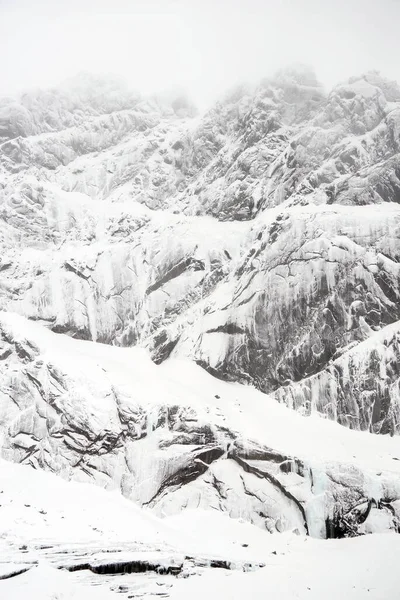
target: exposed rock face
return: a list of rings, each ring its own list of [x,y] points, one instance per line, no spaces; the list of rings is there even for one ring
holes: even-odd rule
[[[350,429],[393,435],[400,432],[400,88],[374,72],[348,81],[326,94],[310,71],[284,70],[255,88],[237,88],[201,117],[186,99],[143,99],[119,83],[80,76],[59,89],[0,101],[0,285],[1,331],[0,446],[3,457],[121,490],[124,495],[162,514],[172,514],[184,507],[217,508],[276,532],[296,529],[320,537],[372,531],[378,521],[387,529],[398,529],[400,498],[397,469],[398,441],[343,429],[332,420]],[[373,466],[360,457],[370,444],[380,458]],[[316,453],[298,439],[322,436]],[[325,453],[323,439],[332,435],[337,442]],[[259,390],[230,385],[217,379],[251,385]],[[191,359],[218,379],[191,364],[173,359]],[[337,456],[343,435],[348,453]],[[278,418],[281,438],[273,437]],[[155,365],[142,357],[149,350]],[[308,416],[310,421],[275,402]]]
[[[52,471],[67,478],[96,483],[111,489],[119,489],[126,497],[152,509],[161,516],[173,515],[185,508],[212,508],[249,521],[271,532],[293,531],[321,537],[360,533],[384,520],[384,529],[398,530],[400,523],[400,466],[398,437],[384,437],[352,432],[334,423],[314,417],[306,419],[252,388],[221,382],[189,362],[171,361],[157,367],[142,350],[112,347],[73,339],[53,333],[19,316],[3,313],[0,318],[1,337],[0,426],[1,453],[3,458]],[[366,512],[373,499],[374,505],[370,520]]]
[[[294,209],[259,218],[251,231],[252,242],[249,250],[240,260],[223,296],[211,295],[206,304],[205,316],[194,330],[181,334],[176,326],[169,327],[180,338],[175,352],[190,345],[194,357],[231,378],[252,382],[265,391],[270,391],[291,381],[298,381],[321,370],[327,363],[351,343],[360,342],[399,318],[399,266],[395,258],[398,247],[397,241],[386,235],[389,227],[397,230],[400,214],[397,205],[384,210],[337,207],[317,207]]]
[[[355,78],[325,94],[312,72],[289,69],[262,83],[257,89],[238,88],[202,117],[195,117],[189,102],[178,98],[169,105],[155,100],[143,100],[117,82],[81,77],[58,90],[1,102],[0,118],[2,125],[1,170],[2,307],[48,323],[52,330],[116,345],[147,345],[158,363],[172,355],[190,357],[219,377],[250,383],[267,393],[276,390],[281,402],[323,412],[350,427],[393,433],[398,431],[396,367],[391,368],[390,386],[369,386],[373,357],[356,375],[354,399],[346,401],[327,393],[329,365],[349,347],[362,342],[399,319],[400,88],[375,73]],[[294,400],[288,386],[318,373],[324,390],[318,401]],[[348,384],[337,382],[337,391]]]
[[[371,431],[377,433],[398,433],[400,417],[399,412],[399,350],[400,334],[398,322],[385,328],[362,343],[356,345],[331,362],[323,371],[304,380],[276,390],[275,397],[295,409],[303,411],[307,414],[315,410],[324,414],[351,428]]]

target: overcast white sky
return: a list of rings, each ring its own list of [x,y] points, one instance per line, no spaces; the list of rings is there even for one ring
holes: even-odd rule
[[[321,81],[328,87],[341,80],[369,69],[378,69],[388,76],[400,80],[399,39],[400,15],[400,0],[112,0],[0,0],[0,94],[8,94],[31,87],[52,85],[84,69],[96,73],[109,72],[121,75],[139,90],[145,93],[183,86],[198,105],[205,106],[232,85],[242,81],[254,82],[282,66],[296,61],[312,65]]]

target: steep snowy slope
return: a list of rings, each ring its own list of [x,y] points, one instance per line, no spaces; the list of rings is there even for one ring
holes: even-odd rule
[[[191,362],[170,360],[157,367],[143,350],[122,348],[76,340],[54,333],[17,315],[2,313],[0,320],[2,334],[0,444],[2,456],[8,460],[30,464],[81,481],[93,482],[112,489],[120,489],[125,496],[164,515],[179,513],[183,508],[219,509],[237,518],[243,518],[272,532],[293,530],[319,537],[328,537],[365,531],[398,530],[400,517],[400,438],[350,431],[317,415],[306,419],[253,388],[219,381]]]
[[[0,149],[0,239],[2,245],[0,307],[47,323],[54,331],[116,345],[148,347],[157,363],[171,356],[190,358],[223,379],[251,383],[266,393],[277,390],[277,397],[288,405],[318,410],[354,429],[398,433],[398,366],[389,354],[397,355],[398,345],[394,337],[378,382],[376,351],[359,361],[350,395],[340,392],[348,383],[337,382],[337,391],[321,401],[310,392],[293,392],[288,387],[319,373],[319,390],[333,386],[332,366],[341,354],[399,320],[399,200],[400,88],[374,72],[355,78],[326,94],[310,71],[288,69],[263,82],[256,89],[238,88],[200,118],[184,97],[168,102],[141,98],[118,82],[98,80],[83,75],[56,90],[3,100],[0,109],[3,142]]]

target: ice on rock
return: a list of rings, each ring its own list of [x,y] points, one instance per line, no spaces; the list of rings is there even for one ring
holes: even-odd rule
[[[339,520],[356,505],[373,497],[384,511],[400,498],[399,474],[400,438],[351,431],[333,422],[314,416],[305,418],[253,388],[219,381],[193,363],[171,359],[157,367],[144,350],[118,347],[78,340],[54,333],[13,313],[2,313],[0,323],[8,355],[2,362],[0,431],[2,436],[2,457],[46,469],[78,481],[95,482],[110,489],[119,490],[128,498],[151,508],[160,515],[173,515],[186,508],[216,509],[249,521],[271,532],[296,530],[320,537],[331,536],[329,521]],[[397,526],[397,516],[389,529]]]
[[[35,470],[30,467],[0,461],[2,509],[5,517],[1,522],[0,589],[5,598],[18,600],[27,595],[35,600],[72,599],[112,600],[117,592],[123,597],[138,595],[147,598],[158,598],[161,593],[172,598],[200,597],[218,592],[221,598],[229,599],[250,590],[253,598],[263,598],[266,590],[273,594],[279,588],[282,598],[318,598],[323,594],[333,569],[338,575],[331,582],[332,598],[343,594],[356,600],[365,596],[378,600],[395,596],[398,583],[395,562],[399,547],[399,536],[393,534],[367,535],[354,539],[324,541],[293,534],[269,535],[253,525],[225,516],[218,511],[186,510],[175,516],[161,520],[117,495],[92,485],[66,482],[51,474]],[[372,509],[364,527],[381,529],[385,513]]]
[[[375,589],[367,565],[386,555],[396,556],[400,526],[400,94],[398,85],[373,72],[352,78],[325,93],[312,71],[297,64],[254,86],[240,86],[200,116],[184,95],[142,97],[119,81],[82,74],[57,88],[0,99],[0,455],[1,548],[8,557],[0,566],[0,593],[47,598],[41,581],[47,576],[50,596],[107,598],[116,592],[143,597],[204,597],[221,586],[221,598],[281,589],[283,598],[321,598],[334,571],[342,574],[332,583],[335,597],[390,599],[396,595],[395,567],[380,562]],[[360,536],[360,540],[316,540]]]

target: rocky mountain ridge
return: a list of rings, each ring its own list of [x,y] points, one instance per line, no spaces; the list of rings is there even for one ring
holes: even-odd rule
[[[61,90],[2,101],[0,119],[2,135],[1,156],[2,280],[1,307],[47,323],[55,331],[117,345],[145,345],[158,363],[171,355],[191,358],[219,377],[250,383],[267,393],[282,388],[279,398],[285,402],[285,386],[326,370],[339,354],[399,320],[399,193],[400,88],[373,72],[324,93],[312,72],[288,70],[266,80],[255,90],[237,89],[203,116],[195,116],[188,100],[167,106],[153,100],[143,100],[117,82],[81,77]],[[347,405],[327,413],[350,427],[395,433],[398,427],[396,389],[383,399],[381,390],[369,388],[363,368],[355,416]],[[381,375],[397,381],[397,367],[394,374]],[[374,410],[369,408],[376,402],[384,408]]]
[[[186,98],[142,98],[117,81],[81,76],[56,89],[0,100],[0,411],[1,457],[123,492],[125,496],[165,517],[189,508],[216,509],[274,532],[294,531],[316,537],[336,537],[400,529],[399,457],[400,405],[400,88],[374,72],[355,77],[326,94],[311,71],[288,69],[253,88],[239,87],[201,116]]]

